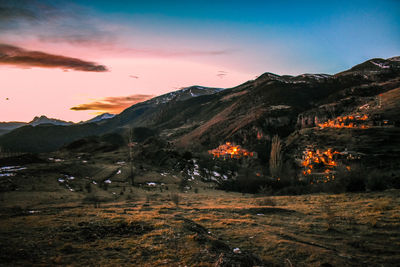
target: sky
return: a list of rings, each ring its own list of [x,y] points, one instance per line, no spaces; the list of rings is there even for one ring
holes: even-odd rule
[[[233,87],[267,72],[295,75],[306,73],[337,73],[371,58],[387,58],[400,55],[400,0],[361,1],[258,1],[214,0],[190,1],[80,0],[61,1],[55,0],[0,0],[0,121],[29,121],[40,115],[76,122],[89,119],[104,112],[117,113],[138,102],[184,87],[195,85],[226,88]]]

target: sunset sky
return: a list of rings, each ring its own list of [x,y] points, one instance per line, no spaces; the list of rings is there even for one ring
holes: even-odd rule
[[[0,121],[30,121],[35,116],[41,115],[76,122],[89,119],[97,114],[105,112],[117,113],[136,102],[187,86],[196,85],[225,88],[235,86],[266,72],[295,75],[305,73],[336,73],[368,59],[376,57],[386,58],[400,55],[400,1],[238,1],[176,1],[118,1],[86,0],[78,1],[0,0]]]

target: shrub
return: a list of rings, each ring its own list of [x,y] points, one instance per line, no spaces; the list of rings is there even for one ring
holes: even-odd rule
[[[85,184],[85,188],[88,193],[91,193],[92,189],[91,191],[91,183],[90,182]]]
[[[256,199],[255,204],[261,206],[275,206],[277,205],[275,200],[273,198],[269,197],[263,197],[265,198],[260,198]]]
[[[245,173],[241,173],[239,176],[234,179],[232,179],[224,181],[223,180],[221,184],[219,184],[218,189],[220,189],[228,191],[234,191],[244,193],[258,193],[261,186],[266,186],[267,182],[265,178],[249,175]]]
[[[350,171],[346,170],[343,166],[339,168],[336,174],[336,179],[334,183],[335,189],[341,192],[345,191],[346,192],[354,192],[365,191],[366,183],[366,179],[367,175],[365,169],[362,165],[358,164],[354,164],[350,166]],[[337,193],[339,192],[334,192]]]
[[[103,188],[106,192],[108,189],[109,184],[104,182],[103,183]]]
[[[171,195],[170,193],[170,198],[173,203],[178,207],[179,205],[180,199],[180,195],[176,193],[172,193]]]
[[[183,177],[180,182],[178,186],[179,189],[182,193],[185,189],[185,188],[189,186],[189,175],[188,177],[187,172],[188,171],[184,170],[183,175]]]
[[[336,217],[337,217],[335,212],[332,208],[332,203],[327,200],[324,202],[323,202],[321,206],[322,212],[326,221],[327,226],[327,230],[333,230],[336,223]]]
[[[376,170],[375,170],[371,172],[370,172],[367,178],[366,184],[366,188],[369,190],[374,191],[383,190],[387,188],[387,186],[385,183],[386,177],[384,177],[381,173]]]
[[[94,195],[89,195],[83,199],[82,202],[85,203],[93,204],[94,208],[100,208],[100,203],[101,201],[99,197]]]
[[[126,196],[126,200],[129,201],[133,199],[132,195],[130,194],[129,194]]]
[[[262,186],[260,186],[258,192],[259,194],[264,195],[272,195],[273,191],[271,187],[266,185]]]

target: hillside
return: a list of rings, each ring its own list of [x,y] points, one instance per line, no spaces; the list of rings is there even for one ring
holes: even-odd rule
[[[86,123],[63,126],[47,124],[24,126],[0,137],[0,145],[6,149],[18,151],[46,152],[38,154],[0,153],[0,205],[1,241],[0,262],[6,265],[47,264],[59,265],[92,264],[103,265],[180,266],[359,266],[396,265],[399,260],[398,247],[399,241],[400,137],[400,72],[398,61],[373,59],[337,75],[309,74],[294,76],[281,76],[269,73],[233,88],[194,94],[194,89],[181,89],[181,98],[167,94],[135,105],[115,116],[96,123]]]
[[[34,117],[32,121],[28,122],[0,122],[0,135],[5,134],[20,127],[29,125],[34,126],[40,125],[43,124],[48,124],[55,125],[68,126],[73,124],[73,122],[68,122],[61,120],[47,117],[43,115],[42,116],[38,116]]]
[[[112,118],[107,120],[98,127],[83,125],[60,128],[53,126],[46,126],[46,135],[39,134],[43,129],[25,127],[0,137],[0,145],[7,149],[37,152],[55,150],[74,139],[90,135],[112,132],[125,133],[129,127],[148,127],[158,132],[160,137],[187,149],[202,151],[213,148],[226,141],[233,141],[253,149],[261,143],[268,146],[270,138],[275,134],[285,137],[293,133],[296,129],[315,126],[315,117],[321,121],[350,112],[350,110],[365,104],[381,93],[388,93],[399,86],[400,64],[396,57],[388,59],[371,59],[348,70],[334,75],[320,74],[305,74],[297,76],[280,76],[268,72],[255,79],[233,88],[222,90],[195,86],[179,90],[180,94],[174,92],[134,105]],[[397,126],[397,109],[393,108],[385,115]],[[32,146],[32,142],[36,144],[41,143],[41,146]],[[75,133],[83,129],[79,135]],[[29,141],[25,138],[29,135]],[[335,110],[333,115],[332,106]],[[395,99],[390,100],[396,103]]]

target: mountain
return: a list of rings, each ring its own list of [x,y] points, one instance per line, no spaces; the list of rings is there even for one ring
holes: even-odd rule
[[[80,123],[95,123],[105,120],[113,118],[116,115],[108,113],[104,113],[102,114],[101,114],[89,120],[82,122]]]
[[[147,101],[146,102],[150,104],[162,104],[166,103],[170,101],[182,101],[195,97],[206,95],[210,95],[219,92],[223,90],[222,88],[216,88],[206,87],[195,85],[193,86],[187,87],[171,92],[162,95],[151,99]]]
[[[134,105],[112,118],[106,120],[97,127],[90,128],[86,127],[84,131],[86,136],[116,132],[125,134],[129,128],[142,127],[149,128],[161,138],[173,143],[175,147],[199,152],[214,148],[226,141],[234,142],[258,153],[260,160],[267,161],[270,142],[273,135],[277,134],[282,138],[297,139],[293,134],[307,132],[308,128],[318,127],[318,123],[322,123],[334,117],[352,113],[361,107],[376,100],[380,94],[393,96],[387,98],[387,108],[374,108],[374,113],[389,121],[397,130],[399,114],[395,89],[400,87],[400,61],[396,57],[388,59],[371,59],[352,68],[334,75],[322,74],[304,74],[296,76],[284,75],[280,76],[269,72],[263,74],[256,79],[228,89],[209,88],[197,86],[185,88]],[[83,124],[59,128],[52,126],[46,126],[46,135],[39,134],[39,129],[23,127],[0,137],[0,145],[11,149],[29,151],[48,151],[55,150],[82,134],[77,134]],[[287,146],[294,150],[287,153],[299,156],[294,151],[302,151],[302,147],[295,147],[292,142]],[[39,148],[31,143],[43,143]],[[312,130],[313,135],[321,132]]]
[[[55,150],[77,139],[88,136],[113,132],[123,132],[128,127],[136,123],[135,127],[146,125],[154,119],[147,117],[156,112],[165,109],[168,105],[194,98],[213,94],[224,90],[220,88],[212,88],[200,86],[191,86],[174,91],[134,105],[118,115],[112,118],[108,118],[111,114],[103,114],[88,121],[73,125],[66,122],[53,119],[47,119],[45,116],[37,117],[31,122],[42,122],[45,127],[26,127],[32,124],[24,124],[23,127],[14,132],[7,135],[0,139],[0,146],[12,151],[42,152]],[[96,121],[93,120],[101,121],[101,127],[97,127],[86,125]],[[57,124],[60,126],[73,126],[72,128],[66,127],[60,128],[50,124]],[[102,117],[104,120],[97,120]]]
[[[0,135],[6,134],[7,133],[13,130],[27,125],[36,126],[42,124],[61,125],[66,126],[71,125],[74,123],[72,122],[66,122],[61,120],[55,119],[50,118],[50,119],[43,115],[39,117],[37,115],[33,120],[27,123],[25,122],[0,122]]]
[[[23,126],[27,124],[24,122],[0,122],[0,135],[4,134],[11,131],[15,129]]]
[[[38,116],[34,117],[34,119],[30,122],[27,125],[36,126],[40,124],[49,124],[62,126],[66,126],[74,124],[73,122],[68,122],[61,120],[47,117],[43,115],[39,117]]]

